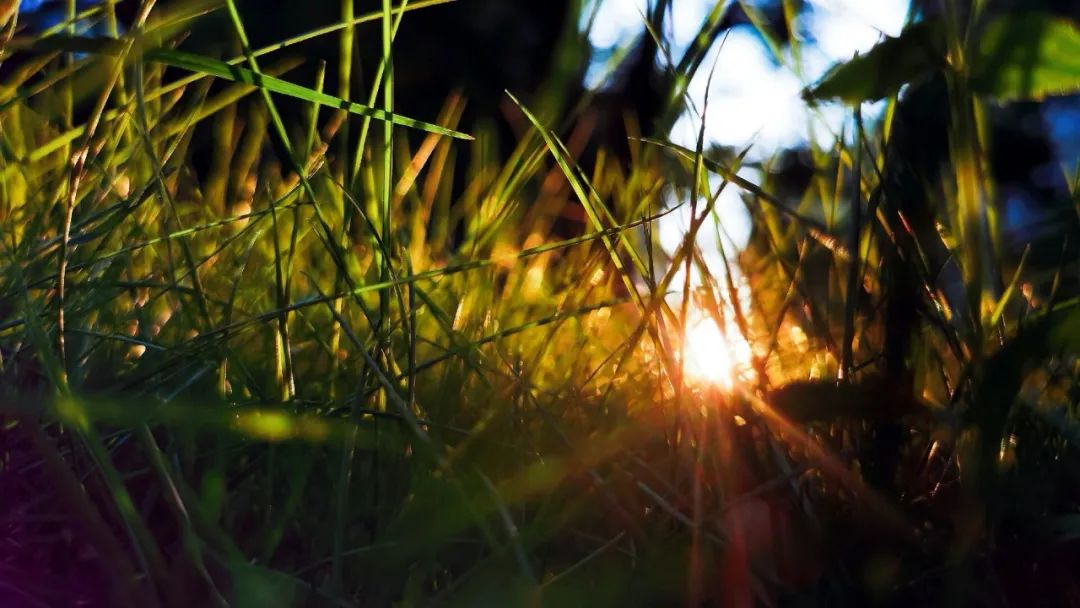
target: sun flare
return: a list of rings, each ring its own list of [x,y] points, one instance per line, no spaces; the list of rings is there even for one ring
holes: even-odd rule
[[[685,340],[686,374],[688,379],[695,382],[711,384],[726,389],[731,389],[736,381],[744,377],[750,367],[750,348],[736,328],[732,327],[723,328],[709,315],[701,311],[693,313],[687,323]]]

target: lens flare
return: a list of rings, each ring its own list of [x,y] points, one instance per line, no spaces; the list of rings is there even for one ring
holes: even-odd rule
[[[736,327],[721,327],[711,316],[699,310],[692,313],[687,323],[685,339],[686,375],[688,380],[701,384],[711,384],[724,389],[732,389],[736,381],[744,379],[750,370],[751,354],[749,345],[741,335]]]

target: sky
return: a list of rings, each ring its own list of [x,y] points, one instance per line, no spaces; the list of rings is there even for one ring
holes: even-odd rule
[[[822,105],[812,111],[800,98],[801,89],[819,79],[832,65],[872,48],[885,35],[898,35],[905,23],[910,0],[807,0],[808,6],[798,23],[802,51],[798,63],[787,50],[781,62],[776,60],[759,36],[748,26],[736,26],[727,35],[726,40],[711,49],[687,92],[695,108],[703,108],[709,70],[716,64],[705,117],[706,142],[739,148],[750,146],[749,160],[765,160],[781,149],[795,147],[811,141],[830,146],[851,114],[838,105]],[[594,0],[600,3],[590,34],[592,46],[601,51],[631,44],[642,31],[646,0]],[[667,33],[675,62],[691,41],[716,0],[672,0],[672,20]],[[736,188],[728,186],[717,204],[717,217],[729,252],[742,248],[749,238],[750,222]],[[672,252],[682,240],[689,221],[689,204],[662,219],[658,231],[661,247]],[[698,234],[698,244],[715,275],[722,275],[717,243],[718,231],[708,222]],[[702,118],[689,112],[681,117],[670,135],[673,142],[694,148]],[[757,184],[763,179],[759,171],[748,168],[740,173]],[[599,70],[592,70],[588,79],[591,86],[600,85]],[[870,119],[883,105],[864,107],[864,116]]]
[[[798,96],[804,86],[815,81],[834,63],[848,59],[856,52],[865,52],[880,40],[883,34],[897,35],[904,25],[910,0],[808,0],[808,8],[800,19],[803,52],[798,66],[790,55],[785,56],[786,65],[778,64],[758,35],[748,26],[733,27],[722,46],[718,44],[710,51],[690,88],[690,98],[701,108],[709,70],[715,61],[716,68],[706,119],[706,134],[710,140],[719,144],[742,147],[754,141],[754,155],[766,157],[776,150],[811,140],[829,142],[838,131],[845,114],[837,108],[827,108],[819,115],[812,114]],[[598,0],[600,4],[589,38],[595,48],[604,49],[632,43],[642,30],[642,16],[647,0]],[[695,35],[715,0],[673,0],[671,25],[668,34],[672,43],[672,55],[677,59]],[[699,117],[687,115],[675,129],[673,140],[693,141],[700,125]]]

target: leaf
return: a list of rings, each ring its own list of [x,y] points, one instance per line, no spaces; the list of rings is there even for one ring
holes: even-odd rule
[[[1054,311],[1042,315],[1020,330],[1016,336],[986,360],[979,375],[980,379],[976,385],[972,403],[964,415],[965,424],[979,432],[977,445],[973,449],[974,460],[969,460],[968,471],[971,485],[984,493],[990,492],[994,475],[994,463],[1001,440],[1005,433],[1013,406],[1027,373],[1059,352],[1072,353],[1080,351],[1080,305],[1074,300],[1060,305]]]
[[[1002,100],[1037,100],[1052,95],[1066,95],[1080,91],[1080,29],[1075,21],[1039,12],[1029,12],[1000,17],[988,23],[979,40],[979,45],[972,63],[972,90]]]
[[[1001,319],[1005,311],[1008,304],[1012,298],[1020,281],[1031,248],[1029,243],[1025,248],[1013,277],[1005,291],[999,299],[992,312],[988,327],[995,327]]]
[[[1080,539],[1080,515],[1074,514],[1058,516],[1052,520],[1052,531],[1058,542],[1073,542]]]
[[[241,607],[272,606],[294,606],[304,591],[301,583],[283,572],[251,563],[236,560],[229,563],[232,587],[232,605]]]
[[[145,55],[146,60],[250,85],[258,86],[266,90],[314,103],[345,110],[351,113],[433,133],[465,140],[474,140],[472,136],[440,126],[420,121],[397,114],[348,101],[322,92],[263,74],[257,74],[250,70],[203,56],[169,49],[155,49]]]
[[[770,392],[767,403],[791,421],[801,423],[832,422],[842,419],[852,419],[878,421],[894,421],[912,415],[920,416],[931,414],[930,410],[911,394],[910,388],[882,378],[873,378],[858,384],[837,384],[832,382],[816,380],[791,382]]]
[[[877,100],[894,94],[905,84],[921,77],[943,66],[945,54],[945,36],[941,21],[933,20],[918,23],[908,27],[897,37],[888,37],[865,54],[833,68],[814,86],[804,91],[803,96],[807,101],[837,99],[850,103]]]
[[[13,38],[7,48],[8,51],[20,51],[27,50],[37,53],[43,54],[51,52],[59,52],[93,54],[117,56],[121,53],[125,45],[125,41],[109,38],[62,34],[55,34],[49,36],[34,38],[19,37]]]
[[[1021,329],[1017,336],[986,360],[975,396],[975,400],[965,417],[967,421],[996,436],[1001,435],[1008,412],[1020,388],[1026,373],[1049,357],[1059,352],[1080,352],[1080,307],[1076,300],[1059,305],[1053,312],[1044,314],[1029,325]]]

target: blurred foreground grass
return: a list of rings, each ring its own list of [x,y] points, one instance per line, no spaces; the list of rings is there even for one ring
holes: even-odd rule
[[[450,94],[438,117],[393,115],[394,70],[380,68],[370,98],[349,106],[323,90],[324,65],[315,82],[291,82],[289,42],[266,50],[247,48],[243,22],[230,1],[146,3],[123,35],[108,2],[77,16],[112,29],[111,41],[73,36],[64,24],[38,35],[8,27],[3,61],[18,61],[0,85],[0,415],[0,522],[10,542],[0,551],[0,593],[13,605],[695,605],[1013,602],[1036,585],[1051,604],[1077,600],[1080,462],[1077,458],[1077,264],[1065,255],[1055,268],[1032,271],[1002,243],[982,133],[987,99],[1034,98],[1075,87],[1075,61],[1053,54],[1077,40],[1075,25],[1059,19],[991,25],[981,38],[955,18],[926,24],[831,73],[807,98],[891,99],[883,124],[837,139],[833,148],[813,150],[814,174],[799,197],[737,176],[740,154],[631,138],[628,159],[601,149],[584,169],[576,145],[514,98],[517,145],[499,152],[495,133],[458,124],[465,99]],[[937,175],[910,175],[900,83],[947,90],[950,147]],[[727,272],[709,267],[695,242],[700,230],[722,230],[713,211],[722,189],[739,189],[754,226],[747,251],[723,251]],[[174,49],[206,11],[225,11],[245,52],[228,63]],[[390,55],[398,20],[438,2],[386,3],[380,12],[354,18]],[[993,37],[1034,29],[1052,37],[1047,56],[1027,57],[1026,81]],[[654,225],[672,200],[693,210],[684,243],[674,251],[659,250]],[[277,112],[284,97],[308,102],[302,117]],[[869,84],[867,72],[896,61],[906,68]],[[352,29],[338,24],[318,33],[352,44]],[[690,56],[675,65],[687,82],[700,63]],[[723,336],[696,347],[692,335]]]

